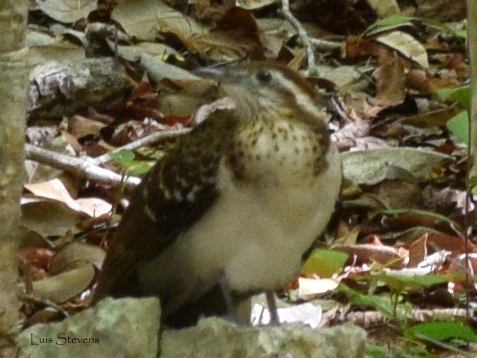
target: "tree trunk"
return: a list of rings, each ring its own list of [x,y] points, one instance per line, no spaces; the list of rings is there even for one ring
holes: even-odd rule
[[[467,28],[467,36],[469,60],[471,73],[471,100],[470,119],[469,121],[471,133],[471,139],[470,144],[473,156],[473,168],[474,174],[477,170],[477,154],[476,150],[477,142],[477,68],[475,67],[477,64],[477,23],[476,19],[477,13],[477,5],[476,0],[472,0],[467,2],[467,19],[468,23]]]
[[[25,40],[28,6],[28,0],[0,0],[0,7],[0,71],[0,219],[0,306],[1,310],[0,319],[0,357],[12,357],[16,356],[15,336],[19,328],[19,317],[17,299],[17,246],[19,239],[20,199],[24,175],[24,156],[25,114],[27,94],[27,77]]]

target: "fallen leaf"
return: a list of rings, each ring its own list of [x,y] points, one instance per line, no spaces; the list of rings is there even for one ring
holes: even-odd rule
[[[362,184],[373,185],[385,179],[388,171],[391,166],[397,167],[405,170],[410,173],[420,182],[428,180],[429,176],[433,169],[444,161],[452,158],[446,155],[430,151],[412,148],[400,147],[402,148],[384,148],[350,152],[342,154],[344,177],[352,181],[356,184]]]
[[[80,265],[82,266],[86,263],[93,264],[97,269],[101,269],[106,252],[96,245],[92,245],[80,242],[72,242],[66,245],[65,245],[59,249],[49,262],[48,269],[49,273],[53,275],[59,274],[77,267]]]
[[[30,248],[25,248],[19,251],[19,257],[23,260],[29,263],[29,264],[38,268],[46,269],[51,259],[55,254],[55,253],[52,249],[46,248],[28,247]]]
[[[81,215],[64,204],[57,201],[48,201],[44,200],[24,204],[21,206],[22,214],[22,225],[31,230],[36,232],[44,237],[57,236],[61,236],[70,231],[74,233],[79,232],[78,225],[81,221]]]
[[[333,246],[333,249],[339,250],[347,253],[357,260],[357,264],[377,262],[383,265],[389,265],[389,267],[398,268],[403,267],[405,256],[401,256],[397,249],[389,246],[369,244],[359,244],[357,245],[337,245]]]
[[[43,280],[33,282],[33,294],[38,297],[51,300],[58,303],[63,302],[83,292],[91,283],[95,273],[94,268],[92,264],[87,264],[80,267]]]
[[[416,267],[423,262],[427,255],[427,239],[429,235],[425,234],[418,239],[411,243],[409,250],[409,261],[407,267],[412,268]]]
[[[424,46],[412,36],[410,34],[400,31],[395,31],[377,36],[374,40],[396,50],[407,58],[419,64],[424,68],[428,68],[429,66],[427,52]]]
[[[90,12],[96,9],[97,5],[97,0],[80,0],[82,1],[74,0],[42,0],[37,3],[37,8],[41,10],[46,13],[50,17],[63,23],[72,23],[82,18],[86,18]]]
[[[65,204],[75,211],[85,213],[92,217],[111,212],[112,205],[99,198],[82,198],[74,200],[70,195],[68,191],[60,179],[55,178],[49,181],[37,183],[30,183],[23,186],[37,196],[56,200]]]

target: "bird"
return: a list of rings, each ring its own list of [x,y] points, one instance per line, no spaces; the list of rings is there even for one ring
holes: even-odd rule
[[[235,108],[215,111],[176,142],[151,169],[136,189],[116,231],[115,238],[108,251],[95,289],[94,300],[98,301],[106,296],[156,296],[160,298],[163,318],[167,320],[182,309],[199,301],[218,286],[223,295],[226,309],[234,316],[238,314],[240,302],[259,292],[271,292],[288,283],[299,270],[303,255],[325,229],[332,215],[340,192],[342,173],[341,156],[331,141],[327,126],[327,115],[317,104],[320,99],[319,92],[297,72],[283,65],[265,61],[230,66],[221,72],[218,81],[220,89],[234,101]]]

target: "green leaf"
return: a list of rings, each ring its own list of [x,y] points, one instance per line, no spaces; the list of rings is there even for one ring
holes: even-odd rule
[[[439,29],[442,31],[454,36],[461,38],[465,38],[467,37],[466,30],[463,30],[455,31],[445,24],[436,20],[428,18],[415,18],[415,20],[419,20],[425,25],[430,27],[434,27]],[[459,33],[463,31],[464,31],[465,35],[464,37],[462,33]]]
[[[301,273],[306,274],[317,274],[321,277],[329,277],[334,274],[340,271],[343,267],[347,260],[349,256],[348,254],[340,251],[321,249],[314,249],[302,267]]]
[[[416,20],[416,18],[400,15],[392,15],[392,16],[376,21],[376,22],[368,27],[365,31],[365,33],[377,28],[382,27],[390,26],[394,26],[407,23],[411,21]]]
[[[458,30],[453,33],[458,37],[465,39],[467,39],[467,30]]]
[[[413,346],[406,346],[408,347],[404,347],[404,351],[403,352],[402,357],[411,358],[438,358],[440,357],[428,351],[425,347]]]
[[[466,109],[470,109],[471,101],[471,91],[469,85],[441,89],[436,92],[441,100],[451,99],[458,102],[463,105]]]
[[[450,339],[452,338],[461,339],[468,342],[477,342],[477,336],[472,329],[459,322],[431,322],[429,323],[424,323],[413,326],[404,330],[404,336],[409,338],[423,336],[431,339],[440,341]]]
[[[136,162],[129,166],[128,167],[128,171],[127,171],[129,175],[139,176],[146,173],[151,169],[151,165],[145,162]]]
[[[428,18],[412,17],[400,15],[394,15],[380,20],[369,26],[365,31],[365,34],[377,28],[382,27],[391,27],[400,25],[405,24],[411,22],[418,22],[423,24],[427,26],[437,28],[444,32],[457,37],[467,39],[467,30],[459,30],[455,31],[445,24],[435,20]]]
[[[122,149],[118,151],[113,151],[108,153],[111,158],[118,163],[123,166],[127,166],[129,164],[135,159],[135,155],[133,151],[124,149]]]
[[[358,292],[354,290],[343,284],[340,284],[339,291],[343,292],[349,296],[353,304],[358,305],[362,305],[372,307],[380,311],[384,315],[391,318],[394,318],[394,307],[389,297],[382,297],[374,295],[365,295]]]
[[[457,137],[461,141],[464,143],[469,144],[469,120],[467,111],[462,111],[449,120],[446,124],[447,129]]]
[[[366,350],[366,356],[368,356],[374,358],[384,358],[388,356],[388,351],[385,347],[374,345],[367,345]]]
[[[460,275],[456,274],[441,275],[428,274],[421,276],[416,275],[405,277],[400,277],[404,283],[414,284],[426,287],[447,282],[451,280],[455,279]]]
[[[429,211],[417,209],[388,209],[384,210],[379,210],[372,214],[375,215],[403,215],[401,214],[408,215],[417,215],[434,219],[436,223],[440,222],[444,222],[455,227],[459,230],[461,229],[460,225],[456,222],[452,220],[447,217],[437,213]]]
[[[406,289],[410,289],[418,287],[426,287],[447,282],[458,277],[458,274],[438,275],[432,274],[407,276],[403,273],[405,272],[397,271],[391,275],[391,272],[383,272],[378,274],[372,275],[367,277],[367,279],[377,280],[381,281],[396,292],[401,292]]]

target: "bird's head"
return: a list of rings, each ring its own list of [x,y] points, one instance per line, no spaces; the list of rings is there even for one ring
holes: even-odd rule
[[[304,120],[313,121],[316,116],[323,117],[320,113],[317,104],[320,96],[317,90],[306,80],[296,72],[282,65],[266,62],[255,62],[248,65],[233,66],[227,69],[219,81],[221,89],[234,100],[238,112],[243,120],[255,120],[259,114],[268,115],[275,113],[280,116],[304,117]]]

